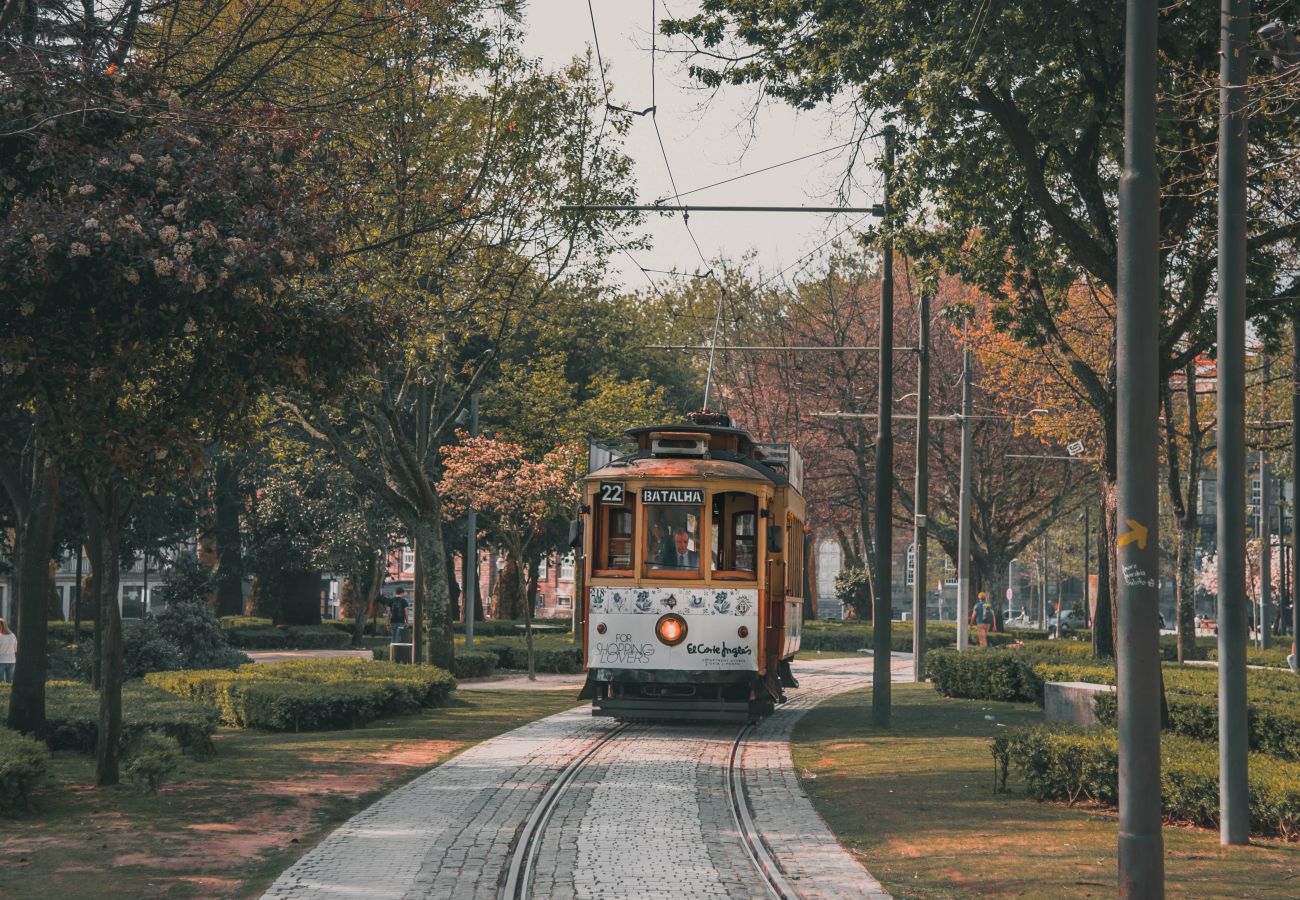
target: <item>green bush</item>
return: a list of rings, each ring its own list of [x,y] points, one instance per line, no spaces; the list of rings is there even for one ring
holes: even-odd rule
[[[1024,777],[1030,796],[1040,800],[1059,800],[1073,803],[1083,798],[1111,806],[1116,803],[1118,776],[1117,732],[1108,728],[1077,729],[1056,725],[1041,725],[1013,731],[996,737],[991,746],[1000,787],[1005,788],[1007,774],[1012,768]],[[1164,816],[1168,821],[1185,822],[1208,828],[1217,828],[1219,798],[1217,749],[1214,744],[1170,734],[1161,741],[1161,788]],[[1300,836],[1300,773],[1294,765],[1253,752],[1249,761],[1249,808],[1252,833],[1290,840]]]
[[[801,651],[852,652],[873,647],[874,633],[871,623],[857,621],[814,620],[803,622]],[[932,650],[954,648],[956,640],[956,623],[927,623],[925,648]],[[988,634],[990,646],[1006,646],[1016,642],[1041,641],[1047,636],[1042,632],[1013,629]],[[895,652],[913,652],[913,637],[912,622],[892,622],[891,635],[891,650]],[[976,640],[972,629],[972,641]]]
[[[1283,759],[1300,760],[1300,710],[1284,696],[1274,693],[1264,693],[1260,696],[1251,696],[1248,690],[1247,722],[1249,746],[1253,750]],[[1167,680],[1166,696],[1168,707],[1170,732],[1199,740],[1213,742],[1218,740],[1218,699],[1212,694],[1179,693],[1170,688]],[[1117,720],[1117,697],[1113,694],[1100,695],[1094,699],[1094,709],[1100,723],[1113,727]]]
[[[524,620],[496,619],[489,619],[473,623],[475,638],[488,637],[522,636],[524,632]],[[572,630],[570,618],[557,619],[533,620],[537,632],[571,634]],[[464,621],[454,624],[454,632],[461,635],[465,633]]]
[[[150,671],[166,671],[184,668],[232,668],[249,661],[247,657],[231,647],[225,630],[206,602],[206,594],[194,595],[196,591],[204,591],[211,582],[206,574],[192,566],[179,566],[168,573],[160,590],[167,604],[159,613],[147,617],[124,635],[124,664],[127,677],[141,677]]]
[[[128,779],[140,793],[153,794],[174,775],[179,766],[180,755],[177,740],[150,730],[138,736],[127,754],[125,770]]]
[[[492,675],[498,662],[498,655],[490,650],[468,650],[458,649],[453,659],[453,674],[458,678],[473,678],[486,677]]]
[[[252,727],[270,730],[313,730],[355,727],[381,715],[400,714],[443,703],[455,686],[455,679],[443,670],[428,666],[415,666],[352,658],[295,660],[269,665],[247,665],[236,671],[219,670],[154,673],[147,677],[150,684],[184,698],[210,704],[219,710],[222,722],[237,727]]]
[[[77,643],[74,637],[75,621],[52,620],[47,622],[47,636],[50,640],[65,644]],[[79,633],[82,639],[93,637],[93,620],[82,620]],[[124,630],[134,626],[124,625]]]
[[[1033,669],[1033,658],[1020,652],[988,649],[959,652],[949,650],[937,651],[927,655],[926,670],[937,691],[946,696],[963,698],[1042,703],[1042,680],[1035,675]]]
[[[0,726],[0,815],[11,816],[26,812],[30,807],[31,793],[42,781],[47,771],[50,758],[50,752],[40,741]]]
[[[535,647],[535,668],[537,672],[569,674],[582,671],[582,649],[576,646],[560,647]],[[503,669],[527,670],[528,666],[526,645],[522,641],[507,643],[485,643],[481,645],[481,650],[494,653],[497,658],[497,667]]]
[[[255,627],[264,626],[269,627],[273,625],[273,621],[269,618],[239,615],[230,615],[220,617],[221,626],[226,629]]]
[[[244,649],[345,649],[351,646],[351,633],[330,625],[275,627],[264,625],[230,627],[225,631],[232,646]]]
[[[171,736],[187,752],[199,758],[206,758],[214,752],[213,736],[219,719],[217,710],[210,706],[183,701],[155,687],[137,682],[123,685],[123,702],[122,748],[127,750],[142,733],[152,731]],[[51,750],[68,750],[86,754],[94,754],[98,731],[99,695],[89,685],[77,682],[51,681],[46,686],[46,725],[35,737],[44,741]],[[8,692],[0,693],[0,714],[7,713]]]

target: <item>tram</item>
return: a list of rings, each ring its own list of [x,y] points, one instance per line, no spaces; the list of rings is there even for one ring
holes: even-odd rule
[[[584,484],[580,605],[587,680],[579,697],[593,701],[593,715],[633,719],[754,720],[771,712],[786,688],[798,687],[789,666],[800,645],[806,560],[803,464],[793,445],[757,442],[722,414],[696,413],[684,423],[631,428],[626,434],[637,442],[633,452],[592,463]]]

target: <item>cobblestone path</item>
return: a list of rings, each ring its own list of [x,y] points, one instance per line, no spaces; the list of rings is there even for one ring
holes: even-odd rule
[[[676,725],[636,724],[598,748],[561,797],[541,838],[531,890],[537,898],[756,898],[769,896],[750,862],[734,822],[726,790],[729,756],[739,728],[733,724]],[[264,898],[496,898],[518,831],[549,785],[572,759],[617,725],[608,719],[593,719],[586,705],[539,721],[483,743],[423,775],[351,819],[289,869],[268,890]],[[787,741],[797,719],[823,698],[870,684],[870,658],[825,660],[795,666],[801,685],[743,744],[741,764],[750,807],[764,842],[799,895],[810,898],[887,897],[879,885],[838,843],[799,788]],[[894,664],[894,681],[910,679],[910,657],[898,657]]]

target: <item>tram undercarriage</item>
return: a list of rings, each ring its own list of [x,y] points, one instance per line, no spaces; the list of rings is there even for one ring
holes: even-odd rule
[[[789,673],[789,661],[783,661],[777,678],[765,678],[754,673],[720,673],[701,671],[652,671],[591,669],[579,699],[591,699],[593,715],[629,720],[684,721],[754,721],[771,714],[776,704],[786,701],[782,687],[796,687],[797,683]]]

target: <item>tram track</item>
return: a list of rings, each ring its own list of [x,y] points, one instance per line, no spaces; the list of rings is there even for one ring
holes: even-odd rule
[[[639,737],[648,723],[624,722],[604,733],[571,758],[546,788],[522,826],[514,842],[498,895],[498,900],[527,900],[534,896],[532,884],[547,829],[562,799],[600,752],[614,744],[636,726]],[[726,758],[725,789],[727,803],[739,842],[764,891],[775,900],[796,900],[801,896],[764,839],[755,819],[745,782],[744,753],[747,742],[760,727],[762,723],[745,723],[736,734]],[[803,687],[789,705],[778,706],[777,715],[784,709],[810,708],[826,697],[844,690],[846,681],[857,681],[857,674],[844,671],[861,665],[861,660],[824,667],[816,686]]]
[[[598,751],[629,729],[632,723],[623,723],[606,732],[570,760],[547,788],[522,827],[512,850],[506,876],[498,893],[499,900],[527,900],[531,895],[531,882],[541,844],[541,839],[559,801],[576,777]]]

